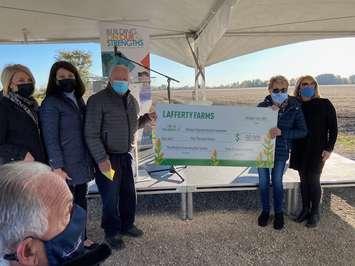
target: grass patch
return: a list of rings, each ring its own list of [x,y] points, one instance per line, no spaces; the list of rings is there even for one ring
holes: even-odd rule
[[[346,152],[355,152],[355,135],[349,134],[340,133],[338,136],[336,144],[336,148]]]

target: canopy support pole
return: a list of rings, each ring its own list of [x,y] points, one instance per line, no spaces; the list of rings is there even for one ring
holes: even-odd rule
[[[195,66],[195,85],[193,93],[193,101],[199,102],[200,100],[205,101],[206,101],[205,79],[205,68],[204,66],[200,64],[198,54],[199,51],[198,46],[196,41],[195,40],[192,46],[191,44],[188,36],[186,33],[186,39],[188,43],[190,50],[194,60]]]

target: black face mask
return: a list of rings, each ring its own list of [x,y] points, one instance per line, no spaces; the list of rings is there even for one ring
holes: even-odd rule
[[[58,80],[58,84],[62,91],[65,92],[69,93],[74,91],[77,85],[77,83],[75,79],[61,79],[63,80]]]
[[[34,91],[34,87],[33,83],[26,83],[24,84],[18,84],[17,87],[18,89],[17,94],[18,94],[23,97],[25,98],[29,98],[33,93]]]

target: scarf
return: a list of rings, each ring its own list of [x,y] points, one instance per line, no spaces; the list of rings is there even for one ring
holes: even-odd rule
[[[33,98],[25,98],[16,93],[12,92],[9,92],[8,95],[5,96],[19,107],[28,115],[29,115],[36,125],[38,128],[38,119],[37,112],[38,106],[36,100]]]

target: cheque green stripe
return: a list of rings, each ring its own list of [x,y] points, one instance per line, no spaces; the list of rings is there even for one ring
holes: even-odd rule
[[[211,160],[205,159],[163,159],[160,164],[163,165],[194,165],[199,166],[197,165],[204,166],[212,166],[213,164]],[[251,161],[243,160],[245,161],[239,160],[241,161],[233,160],[218,160],[218,166],[240,166],[253,167],[257,167],[257,161]],[[273,163],[269,165],[267,166],[269,167],[273,167]]]

